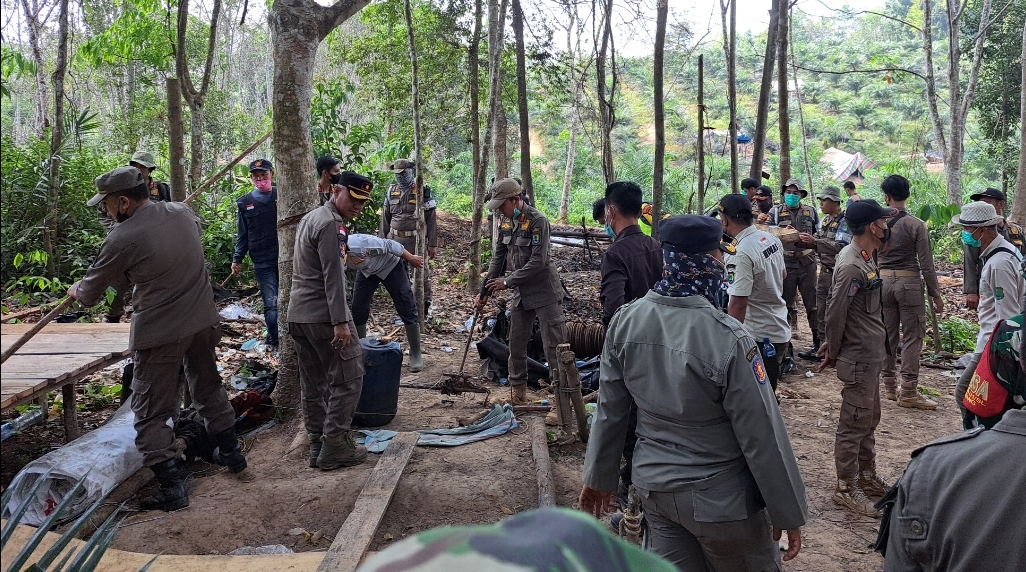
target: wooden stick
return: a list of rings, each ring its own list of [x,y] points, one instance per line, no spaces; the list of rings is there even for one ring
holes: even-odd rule
[[[569,348],[569,344],[562,344],[557,347],[561,349],[560,358],[560,375],[565,381],[565,390],[568,394],[576,417],[578,434],[582,442],[587,443],[589,433],[587,426],[587,416],[581,391],[581,384],[579,371],[577,367],[575,354]]]
[[[42,312],[45,305],[43,305],[8,313],[0,317],[0,321],[6,322],[14,319],[18,319],[23,317]]]
[[[267,133],[236,157],[217,173],[199,186],[196,191],[187,197],[183,202],[187,204],[191,202],[195,199],[202,193],[219,180],[226,174],[247,155],[254,150],[271,136],[272,131],[268,131]]]
[[[10,346],[0,357],[0,364],[5,362],[19,349],[58,315],[76,300],[67,295],[60,303],[44,316],[33,327]]]
[[[419,438],[419,434],[411,432],[401,432],[392,439],[369,476],[352,510],[335,537],[317,572],[352,572],[357,568],[364,553],[370,544],[394,493],[400,478],[411,456]]]
[[[536,467],[536,476],[538,484],[538,507],[554,507],[556,503],[554,489],[548,445],[543,419],[539,417],[531,417],[530,430],[532,441],[532,452]]]
[[[77,423],[77,401],[74,381],[66,385],[62,386],[63,404],[63,417],[66,439],[66,443],[69,443],[79,436],[79,429]]]

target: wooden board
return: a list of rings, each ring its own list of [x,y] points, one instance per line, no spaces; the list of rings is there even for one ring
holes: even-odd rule
[[[371,473],[358,498],[353,509],[335,537],[317,572],[354,572],[370,544],[394,493],[398,482],[417,444],[420,434],[409,432],[400,432],[393,438]]]
[[[45,326],[41,333],[70,333],[74,334],[89,333],[129,333],[131,324],[127,323],[110,324],[104,323],[51,323]],[[20,335],[28,331],[34,324],[3,324],[0,328],[0,334],[7,335]]]

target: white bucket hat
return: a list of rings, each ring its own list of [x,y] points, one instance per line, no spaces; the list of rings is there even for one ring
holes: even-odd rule
[[[960,214],[956,216],[952,219],[952,224],[957,225],[975,227],[983,227],[994,226],[1002,222],[1003,217],[999,215],[993,205],[982,201],[975,201],[962,206]]]

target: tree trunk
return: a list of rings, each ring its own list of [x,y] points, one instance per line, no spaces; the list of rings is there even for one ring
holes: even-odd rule
[[[419,72],[410,0],[404,0],[404,14],[406,25],[412,73],[412,93],[415,159],[416,172],[415,185],[417,197],[423,197],[423,165],[421,123],[421,113],[419,93]],[[424,279],[426,268],[422,267],[414,270],[414,290],[419,318],[419,326],[422,331],[426,317]],[[424,258],[425,264],[427,263],[426,241],[426,226],[424,218],[423,201],[418,199],[415,206],[415,217],[417,221],[416,250],[415,254]]]
[[[1026,220],[1026,27],[1024,27],[1021,51],[1021,60],[1022,69],[1021,73],[1020,116],[1020,133],[1019,159],[1015,183],[1011,219],[1016,222],[1021,223]]]
[[[657,17],[653,65],[654,118],[655,126],[655,144],[654,155],[653,188],[652,236],[657,242],[659,239],[659,223],[663,209],[663,191],[665,148],[664,70],[664,54],[666,30],[668,14],[668,0],[658,0],[657,7]]]
[[[530,202],[534,205],[533,182],[531,170],[531,155],[529,113],[527,99],[527,90],[524,31],[523,13],[520,0],[512,0],[513,17],[512,22],[515,39],[517,74],[517,91],[520,138],[520,175],[523,182],[523,188]]]
[[[566,223],[568,215],[574,167],[575,163],[577,139],[581,130],[580,114],[583,86],[575,77],[571,63],[570,76],[574,78],[574,97],[570,112],[570,131],[561,197],[560,206],[557,218],[558,223]]]
[[[30,50],[33,62],[36,68],[35,78],[36,90],[36,108],[35,129],[36,135],[40,140],[44,139],[46,130],[49,126],[49,95],[43,55],[42,38],[43,20],[41,13],[45,5],[36,0],[20,0],[25,16]]]
[[[765,152],[765,144],[769,118],[769,108],[772,95],[771,91],[776,51],[776,38],[778,26],[779,10],[779,2],[785,0],[772,0],[772,6],[770,10],[770,21],[768,29],[765,55],[757,107],[756,126],[753,136],[753,149],[752,162],[748,176],[761,182]]]
[[[293,255],[297,221],[292,218],[305,214],[317,206],[314,157],[310,117],[313,71],[318,46],[327,34],[367,4],[370,0],[341,0],[330,6],[320,6],[313,0],[276,0],[269,10],[268,21],[272,44],[273,76],[272,88],[273,150],[276,165],[279,253],[279,321],[280,357],[278,382],[272,398],[281,411],[289,412],[298,410],[299,402],[298,366],[293,341],[288,332],[288,304],[291,288]]]
[[[170,77],[165,80],[168,102],[169,143],[169,169],[172,200],[179,202],[184,201],[187,196],[186,186],[184,150],[184,134],[182,100],[182,93],[179,79]]]
[[[727,98],[729,118],[728,131],[730,139],[731,193],[738,193],[740,189],[738,174],[737,112],[736,73],[736,0],[720,0],[724,42],[723,48],[727,67]]]
[[[789,0],[779,0],[779,6],[777,42],[778,113],[780,148],[779,174],[781,185],[792,177],[790,159],[789,100],[787,63],[789,18]]]
[[[944,130],[937,103],[938,97],[935,76],[933,58],[932,25],[932,0],[922,0],[922,6],[924,23],[923,28],[923,45],[925,61],[925,79],[927,91],[927,102],[936,146],[942,157],[946,160],[948,152]]]
[[[507,143],[508,139],[508,118],[500,93],[499,108],[495,118],[494,139],[493,143],[495,159],[495,175],[496,179],[509,177],[509,159]],[[500,86],[501,84],[501,74],[500,76]]]
[[[793,40],[793,30],[790,30],[790,24],[789,29],[792,71],[795,85],[796,100],[801,134],[801,140],[805,172],[807,180],[806,187],[811,197],[817,197],[809,159],[809,155],[801,94],[798,82],[798,68],[795,60]]]
[[[192,82],[187,60],[186,47],[189,0],[179,0],[177,22],[177,39],[175,52],[176,60],[176,71],[181,82],[181,92],[190,109],[190,150],[189,189],[194,190],[203,180],[203,152],[204,106],[210,80],[216,43],[218,22],[223,0],[214,0],[208,39],[207,54],[200,87],[197,89]]]
[[[204,180],[203,173],[203,166],[204,142],[203,134],[204,122],[204,111],[202,103],[190,104],[190,156],[188,182],[188,187],[190,192],[196,189],[200,183]]]
[[[482,158],[480,123],[479,55],[482,23],[482,0],[475,0],[474,27],[468,51],[471,133],[473,186],[472,184],[473,204],[472,223],[467,282],[469,292],[476,293],[480,287],[481,243],[481,229],[483,218],[483,199],[485,194],[484,185],[486,167]]]
[[[58,224],[61,157],[63,143],[65,80],[67,66],[68,22],[69,0],[60,0],[59,14],[57,57],[52,78],[54,86],[54,120],[52,125],[49,169],[48,210],[44,235],[45,247],[48,255],[47,262],[47,270],[53,276],[58,275],[58,266],[54,250],[56,241]]]
[[[698,208],[697,213],[704,213],[705,189],[705,116],[704,93],[704,55],[700,54],[698,60],[697,83],[697,111],[698,115],[697,120],[698,132],[697,147],[696,151],[697,155],[697,186]]]
[[[614,6],[613,0],[605,0],[602,13],[599,48],[596,58],[597,93],[599,106],[600,131],[603,174],[607,185],[615,181],[615,173],[611,142],[611,133],[615,119],[614,97],[616,86],[616,74],[611,21],[613,16]],[[612,71],[612,86],[608,90],[606,77],[607,53],[609,57],[608,65]]]

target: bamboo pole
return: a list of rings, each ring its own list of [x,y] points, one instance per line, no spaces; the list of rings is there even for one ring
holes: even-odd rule
[[[217,173],[199,186],[196,191],[187,197],[183,202],[188,204],[195,199],[203,192],[219,180],[233,168],[237,164],[271,136],[272,132],[268,132],[252,144],[224,167]]]

